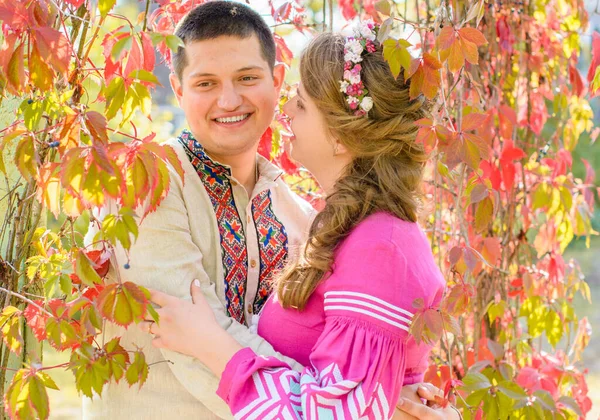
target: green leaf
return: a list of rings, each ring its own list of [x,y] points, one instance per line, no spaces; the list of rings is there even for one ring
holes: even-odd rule
[[[77,390],[92,399],[94,390],[101,397],[103,387],[110,379],[110,369],[105,357],[96,357],[96,348],[84,342],[81,347],[72,353],[70,361],[70,368],[73,372],[75,376],[75,382]]]
[[[117,337],[105,344],[104,349],[107,355],[107,361],[109,366],[110,374],[114,377],[117,384],[123,376],[128,363],[129,363],[129,355],[127,351],[120,345],[120,339],[121,338]]]
[[[560,317],[556,312],[552,310],[548,310],[546,317],[545,324],[545,329],[546,335],[550,344],[554,347],[558,344],[562,337],[564,332],[564,326],[562,321]]]
[[[44,112],[45,105],[44,101],[36,100],[35,101],[29,100],[24,100],[19,108],[22,113],[24,118],[24,124],[27,129],[31,131],[35,131],[38,127]]]
[[[85,285],[91,286],[102,283],[102,280],[94,268],[94,264],[92,262],[87,256],[83,249],[79,249],[76,256],[75,265],[75,273],[81,280]]]
[[[21,369],[15,375],[7,391],[5,398],[7,405],[7,410],[11,418],[18,419],[34,419],[32,418],[47,419],[49,416],[49,402],[46,387],[57,389],[55,382],[44,372],[36,372],[31,369]]]
[[[147,378],[149,370],[148,365],[145,359],[145,355],[141,351],[137,351],[134,356],[134,360],[131,364],[127,370],[126,375],[126,379],[129,385],[131,386],[136,383],[139,383],[139,389],[144,384]]]
[[[5,307],[0,316],[0,322],[1,330],[5,344],[12,351],[17,354],[20,354],[23,346],[23,339],[21,335],[21,327],[20,318],[21,312],[17,307],[12,306]]]
[[[384,41],[383,46],[383,53],[384,59],[388,62],[391,71],[394,77],[398,77],[402,68],[408,71],[410,67],[412,58],[406,47],[413,45],[404,39],[395,40],[390,38]]]
[[[527,398],[527,394],[519,385],[512,381],[509,380],[501,382],[497,385],[498,390],[510,398],[516,400],[525,399]]]
[[[24,136],[19,143],[15,152],[15,164],[24,178],[31,179],[35,178],[37,174],[37,163],[38,161],[33,138],[29,136]]]
[[[492,385],[487,377],[481,373],[473,371],[469,371],[463,379],[464,389],[470,392],[472,392],[485,389],[489,389]]]
[[[374,6],[376,11],[380,13],[385,16],[391,16],[391,6],[389,1],[387,0],[380,0],[376,2]]]
[[[121,59],[121,56],[123,52],[127,53],[127,51],[130,51],[132,46],[132,37],[129,33],[126,36],[118,40],[114,45],[111,51],[111,57],[113,61],[117,61]]]
[[[491,323],[493,323],[497,318],[501,318],[504,314],[506,310],[506,302],[502,300],[497,303],[492,302],[489,306],[487,312],[490,322]]]
[[[106,108],[105,115],[107,120],[110,120],[115,117],[117,113],[123,104],[125,99],[126,90],[123,78],[119,77],[115,77],[109,84],[105,89],[104,95],[106,99]]]
[[[177,52],[180,47],[185,49],[185,45],[183,41],[178,36],[174,35],[167,35],[165,38],[165,42],[168,48],[172,50],[173,52]]]
[[[100,13],[102,18],[105,18],[110,11],[115,5],[116,4],[116,0],[98,0],[98,5]]]
[[[546,325],[545,321],[547,316],[548,308],[543,303],[539,296],[532,296],[524,301],[520,311],[520,316],[524,316],[527,317],[528,329],[529,334],[533,338],[540,336],[545,330]]]
[[[103,316],[109,320],[121,326],[128,326],[133,322],[137,323],[144,320],[147,311],[148,299],[142,289],[137,285],[131,282],[126,282],[122,284],[111,284],[105,287],[99,295],[96,301],[97,308]]]
[[[157,77],[152,73],[146,70],[141,69],[139,70],[135,70],[130,73],[128,77],[129,78],[136,79],[138,80],[152,83],[156,85],[161,85]]]
[[[581,417],[583,417],[583,415],[579,406],[575,399],[569,396],[561,396],[558,401],[560,403],[566,407],[568,409],[572,411],[576,414]]]

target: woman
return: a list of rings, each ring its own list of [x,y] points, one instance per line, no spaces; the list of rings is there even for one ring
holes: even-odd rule
[[[243,348],[217,324],[198,287],[193,288],[194,305],[153,291],[153,301],[160,305],[161,324],[146,323],[143,328],[156,335],[152,345],[168,348],[196,357],[221,378],[218,393],[228,404],[236,418],[391,418],[402,386],[422,381],[430,347],[422,343],[418,345],[408,333],[415,314],[413,302],[420,298],[427,307],[439,305],[445,283],[434,261],[427,239],[417,224],[418,192],[426,156],[421,145],[415,143],[416,131],[415,121],[426,116],[427,105],[423,96],[409,101],[409,86],[402,78],[394,79],[376,40],[376,26],[364,22],[354,37],[347,38],[332,34],[322,34],[309,45],[300,62],[301,83],[297,95],[284,106],[294,133],[293,156],[312,172],[327,194],[326,204],[313,223],[303,255],[283,272],[277,282],[276,291],[262,311],[257,331],[279,351],[306,366],[303,372],[296,372],[279,359],[259,357],[249,348]],[[407,411],[415,407],[406,401]],[[441,418],[453,418],[453,414],[444,414]]]

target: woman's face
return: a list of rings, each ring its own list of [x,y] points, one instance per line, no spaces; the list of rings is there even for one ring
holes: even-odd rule
[[[319,174],[323,173],[325,168],[334,164],[336,154],[336,142],[329,131],[326,124],[324,116],[317,107],[315,103],[306,93],[300,84],[297,90],[297,94],[284,105],[283,110],[291,120],[291,128],[294,135],[291,154],[294,159],[299,162],[315,176],[319,181]]]

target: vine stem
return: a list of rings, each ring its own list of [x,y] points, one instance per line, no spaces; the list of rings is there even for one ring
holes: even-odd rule
[[[0,291],[1,291],[7,294],[20,299],[29,304],[34,306],[44,313],[50,317],[54,317],[54,315],[30,299],[16,292],[14,292],[3,287],[0,287]]]

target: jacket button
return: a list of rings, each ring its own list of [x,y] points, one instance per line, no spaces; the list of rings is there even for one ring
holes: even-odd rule
[[[256,260],[255,259],[251,259],[250,264],[251,268],[255,268],[257,263],[256,264]]]
[[[250,314],[254,313],[253,312],[253,306],[250,302],[247,306],[247,312]]]

